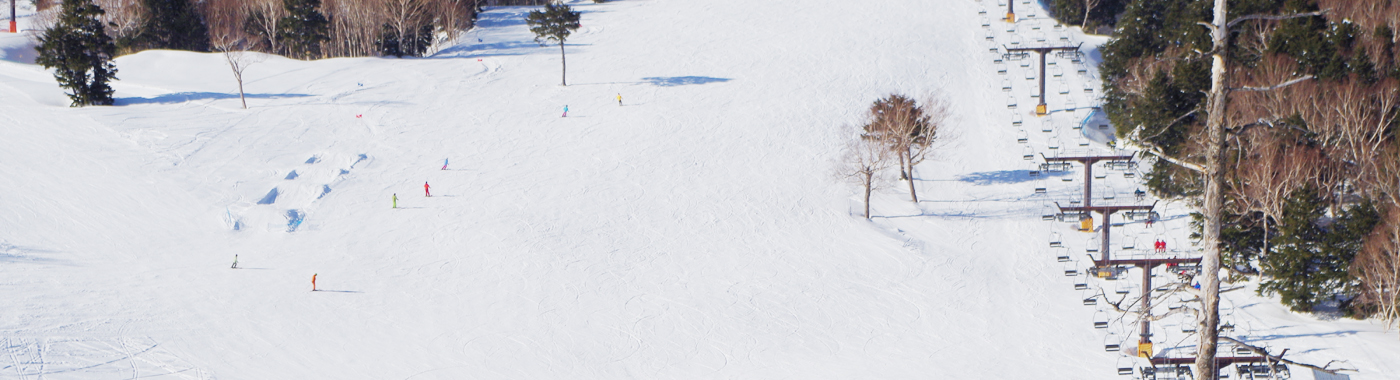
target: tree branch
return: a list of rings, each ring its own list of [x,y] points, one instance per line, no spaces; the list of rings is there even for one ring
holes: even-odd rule
[[[1264,348],[1247,344],[1236,339],[1221,335],[1220,339],[1231,342],[1247,349],[1258,355],[1265,357],[1270,360],[1316,370],[1333,374],[1343,371],[1361,372],[1357,369],[1350,369],[1346,368],[1332,369],[1326,368],[1339,361],[1335,360],[1331,361],[1324,366],[1320,367],[1312,364],[1302,363],[1283,358],[1279,356],[1270,355]]]
[[[1238,18],[1227,23],[1226,27],[1227,29],[1232,28],[1237,24],[1245,21],[1254,20],[1268,20],[1273,21],[1307,17],[1320,16],[1328,13],[1331,9],[1313,12],[1292,14],[1288,15],[1249,15]]]
[[[1242,87],[1233,89],[1233,90],[1244,91],[1269,91],[1274,90],[1295,84],[1307,80],[1316,78],[1312,75],[1307,75],[1302,77],[1293,79],[1273,86],[1265,87]]]

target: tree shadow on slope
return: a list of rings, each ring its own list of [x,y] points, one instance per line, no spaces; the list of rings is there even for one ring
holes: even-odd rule
[[[532,41],[507,41],[487,44],[461,44],[446,48],[431,56],[431,58],[479,58],[505,56],[516,56],[537,53],[533,51],[542,47]]]
[[[1010,184],[1027,182],[1043,178],[1062,176],[1072,174],[1066,171],[1057,172],[1041,171],[1040,176],[1031,176],[1028,170],[1005,170],[1001,171],[971,173],[963,175],[957,178],[958,181],[971,183],[976,185],[983,186],[997,184]]]
[[[115,99],[114,105],[121,106],[141,104],[170,104],[181,103],[199,100],[210,100],[235,99],[239,98],[239,94],[204,92],[181,92],[177,93],[165,94],[152,97],[133,97],[119,98]],[[245,97],[251,99],[275,99],[309,97],[314,96],[307,94],[244,94]]]
[[[664,87],[670,87],[690,85],[700,85],[712,83],[720,83],[732,80],[728,78],[721,78],[698,76],[680,76],[678,77],[652,77],[642,78],[644,82],[657,86]]]

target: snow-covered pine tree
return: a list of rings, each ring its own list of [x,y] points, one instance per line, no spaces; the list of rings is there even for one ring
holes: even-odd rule
[[[38,40],[36,63],[55,70],[54,75],[61,87],[67,89],[75,107],[93,105],[111,105],[113,90],[107,83],[116,79],[116,68],[112,61],[116,49],[99,18],[105,12],[90,0],[66,0],[63,5],[63,11],[54,25],[44,31]]]
[[[322,57],[322,48],[321,44],[329,40],[329,20],[320,12],[321,0],[284,0],[283,4],[287,14],[278,23],[278,40],[284,47],[289,56],[300,59],[310,59]]]

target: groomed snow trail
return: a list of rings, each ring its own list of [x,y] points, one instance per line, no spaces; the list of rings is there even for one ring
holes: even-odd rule
[[[568,42],[569,87],[558,86],[559,50],[535,45],[522,20],[530,8],[491,8],[476,31],[431,58],[418,59],[353,58],[304,62],[272,57],[246,70],[250,110],[240,110],[235,85],[220,55],[154,50],[119,58],[118,106],[72,109],[49,75],[34,65],[0,60],[0,317],[0,378],[364,379],[875,378],[1119,378],[1086,309],[1046,250],[1042,203],[1015,173],[1026,168],[977,16],[986,4],[970,1],[737,1],[616,0],[605,3],[571,2],[583,14],[583,25]],[[898,186],[877,196],[875,222],[856,217],[854,189],[832,178],[844,125],[859,123],[869,102],[893,92],[920,96],[935,89],[948,93],[956,111],[949,144],[917,172],[923,202],[914,206]],[[1344,356],[1378,379],[1400,370],[1382,359],[1400,348],[1374,325],[1297,323],[1331,344],[1306,358]],[[1267,300],[1257,300],[1259,315],[1279,310]],[[313,273],[322,292],[309,291]],[[228,269],[236,253],[242,270]]]

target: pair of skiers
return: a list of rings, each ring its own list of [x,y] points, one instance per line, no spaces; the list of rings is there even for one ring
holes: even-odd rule
[[[1159,239],[1154,242],[1154,251],[1157,253],[1166,253],[1166,241]]]

